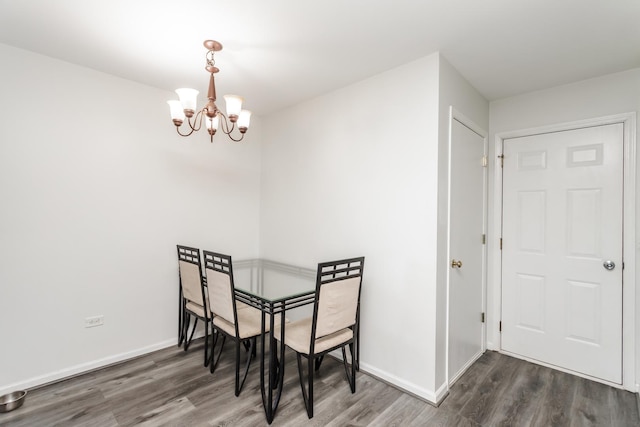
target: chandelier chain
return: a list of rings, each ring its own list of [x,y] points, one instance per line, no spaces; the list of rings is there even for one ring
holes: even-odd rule
[[[216,53],[212,50],[208,50],[210,51],[207,51],[206,58],[207,66],[213,67],[214,65],[215,67],[215,59],[214,54]]]

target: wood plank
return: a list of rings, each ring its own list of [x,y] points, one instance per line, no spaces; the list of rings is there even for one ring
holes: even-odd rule
[[[610,388],[609,399],[606,401],[610,409],[611,421],[611,426],[640,426],[638,411],[638,407],[636,401],[637,396],[633,393],[623,390],[614,388]]]
[[[540,366],[529,363],[519,363],[517,374],[509,386],[505,389],[503,397],[493,413],[491,419],[487,424],[507,427],[514,426],[530,426],[535,415],[538,411],[545,394],[545,383],[548,370]]]
[[[516,359],[508,357],[500,357],[499,364],[497,360],[491,367],[488,374],[479,384],[474,392],[461,409],[459,413],[463,416],[479,424],[483,424],[492,418],[497,406],[500,404],[505,392],[513,381],[521,364]]]
[[[574,404],[578,380],[579,377],[574,376],[570,374],[554,370],[548,369],[549,378],[545,382],[545,394],[540,403],[538,410],[534,416],[532,421],[532,425],[537,426],[570,426],[570,420],[571,410]]]
[[[459,412],[468,402],[468,401],[477,391],[478,386],[482,383],[493,367],[506,357],[496,352],[487,351],[455,382],[451,388],[449,396],[441,403],[440,407],[452,412]]]
[[[428,407],[435,409],[434,407],[429,404],[404,393],[402,393],[397,399],[389,404],[368,426],[381,427],[403,426],[408,425],[421,414],[423,410]]]
[[[315,380],[315,417],[309,421],[302,400],[294,352],[287,351],[285,359],[285,386],[273,427],[323,426],[526,426],[639,426],[640,422],[635,394],[493,352],[486,352],[456,383],[439,409],[361,372],[357,375],[357,389],[354,395],[350,391],[341,362],[331,358],[326,358]],[[255,359],[240,397],[234,396],[234,363],[233,346],[226,347],[217,370],[213,375],[203,365],[203,347],[200,339],[194,343],[188,353],[174,346],[123,363],[31,390],[23,407],[10,413],[0,414],[0,423],[3,427],[98,426],[106,427],[143,425],[164,426],[195,426],[218,425],[248,427],[267,425],[259,388],[259,364]]]

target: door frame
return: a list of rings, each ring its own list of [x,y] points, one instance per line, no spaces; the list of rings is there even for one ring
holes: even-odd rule
[[[447,202],[447,266],[451,258],[451,245],[450,241],[451,237],[451,170],[452,158],[451,153],[453,124],[454,120],[460,123],[483,138],[483,147],[484,155],[488,158],[488,133],[474,122],[452,106],[449,107],[448,135],[448,149]],[[483,245],[482,266],[482,309],[485,314],[485,321],[482,326],[481,347],[480,355],[487,349],[487,315],[487,285],[488,257],[487,244]],[[451,269],[447,267],[446,280],[446,351],[445,358],[447,391],[460,376],[451,379],[449,374],[449,318],[450,296],[449,290],[450,286],[450,277]],[[483,233],[487,236],[488,220],[488,190],[489,184],[488,165],[484,168],[483,179]],[[462,372],[464,372],[475,360],[471,360]]]
[[[492,162],[493,176],[493,215],[489,232],[489,270],[492,278],[490,299],[491,311],[489,318],[495,320],[490,323],[488,332],[489,338],[487,344],[490,349],[502,352],[499,324],[502,311],[502,255],[499,245],[502,227],[502,176],[501,159],[503,143],[505,139],[611,124],[623,123],[623,131],[623,258],[622,347],[622,385],[608,382],[567,370],[567,372],[613,386],[635,392],[640,391],[635,383],[636,371],[636,336],[635,314],[638,308],[636,301],[637,290],[636,269],[636,249],[638,242],[636,234],[636,171],[637,167],[636,152],[636,112],[607,116],[499,133],[495,134],[494,151],[495,155]],[[563,371],[556,367],[552,368]]]

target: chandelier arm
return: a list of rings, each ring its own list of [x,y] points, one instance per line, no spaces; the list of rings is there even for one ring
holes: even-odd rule
[[[235,142],[239,142],[243,140],[245,134],[241,134],[240,138],[238,139],[234,138],[232,134],[231,133],[227,133],[229,134],[226,134],[231,140]]]
[[[194,129],[192,127],[191,129],[188,133],[184,134],[180,132],[180,127],[178,126],[176,126],[176,130],[179,135],[185,137],[187,137],[194,133]]]
[[[188,118],[188,123],[192,130],[193,131],[197,132],[201,129],[203,120],[205,107],[196,113],[196,114],[193,120],[193,124],[192,125],[191,118]]]
[[[222,111],[218,110],[218,115],[219,115],[224,119],[220,121],[221,123],[222,130],[225,134],[230,136],[231,132],[235,129],[235,123],[232,123],[231,128],[229,128],[229,122],[228,118]]]
[[[223,120],[219,121],[221,122],[221,126],[223,133],[227,135],[231,140],[235,142],[239,142],[243,140],[244,136],[244,133],[241,133],[241,135],[239,139],[233,138],[235,137],[231,134],[236,128],[236,123],[232,122],[232,124],[230,128],[229,128],[227,116],[221,111],[218,110],[218,115],[222,116]]]
[[[189,125],[190,131],[187,133],[183,133],[179,130],[181,126],[176,126],[177,133],[181,136],[186,137],[200,130],[202,126],[203,116],[204,109],[197,112],[192,122],[191,118],[187,118],[187,124]]]

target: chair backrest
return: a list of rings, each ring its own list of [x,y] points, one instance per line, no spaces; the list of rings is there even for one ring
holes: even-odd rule
[[[211,311],[214,316],[219,316],[230,323],[235,324],[236,314],[236,308],[234,292],[233,274],[232,261],[231,256],[208,251],[204,251],[204,259],[209,295],[210,307]]]
[[[322,263],[318,264],[316,283],[316,301],[314,305],[314,310],[312,330],[312,346],[315,339],[331,334],[345,328],[354,326],[357,320],[364,262],[364,257],[354,258]]]
[[[206,301],[205,293],[202,281],[202,267],[199,249],[185,246],[177,245],[180,283],[183,295],[183,297],[203,307],[206,307],[205,301]]]

